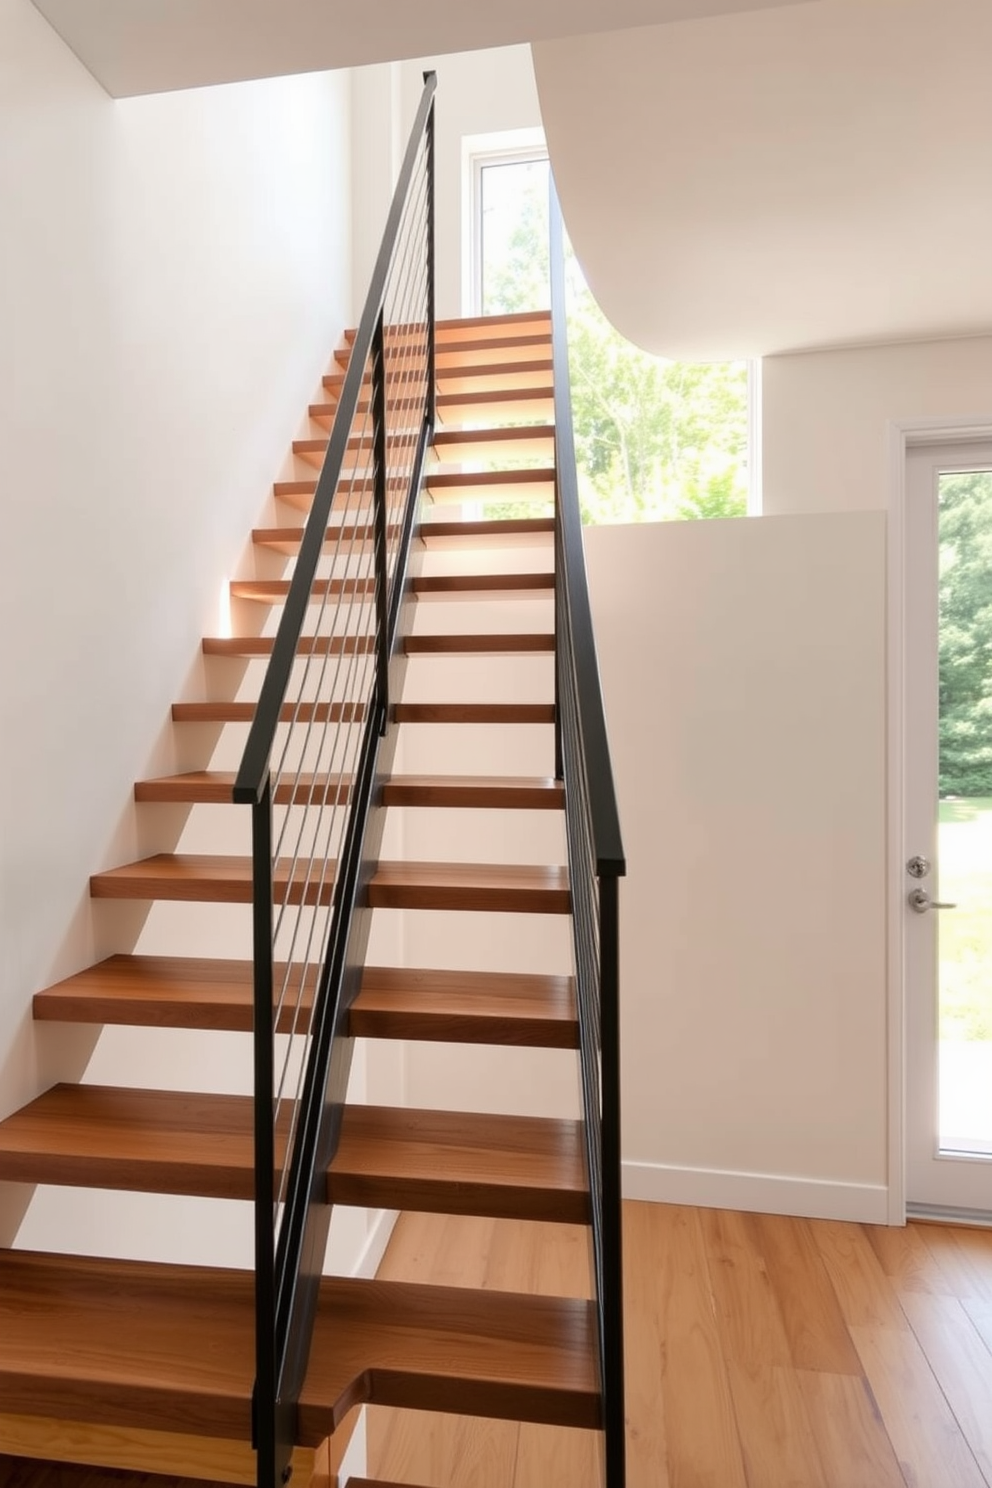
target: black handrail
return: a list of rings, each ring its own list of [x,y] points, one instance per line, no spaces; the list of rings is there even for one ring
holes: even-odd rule
[[[555,612],[556,774],[564,781],[587,1171],[589,1176],[604,1436],[605,1488],[624,1488],[625,1470],[620,1090],[619,963],[619,879],[626,871],[606,728],[585,567],[572,420],[567,334],[563,223],[552,178],[549,218],[556,458],[555,565]]]
[[[434,73],[428,73],[338,403],[335,420],[234,789],[234,800],[252,805],[254,952],[256,1367],[253,1418],[259,1488],[279,1488],[289,1479],[296,1434],[296,1405],[305,1378],[330,1218],[325,1174],[336,1147],[351,1060],[346,1014],[357,992],[370,927],[366,888],[379,853],[382,829],[381,782],[390,770],[396,730],[389,730],[391,674],[401,641],[410,544],[434,427]],[[345,577],[317,576],[328,541],[347,562]],[[288,1051],[277,1070],[276,1033],[302,1042],[297,1075]],[[319,603],[314,638],[303,635],[304,621]],[[285,722],[276,769],[272,765],[278,726]],[[274,808],[283,810],[281,830],[274,832]],[[295,1077],[295,1096],[284,1088]]]

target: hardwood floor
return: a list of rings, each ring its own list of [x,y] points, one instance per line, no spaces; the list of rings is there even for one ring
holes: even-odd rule
[[[992,1231],[918,1225],[895,1229],[629,1202],[625,1207],[627,1334],[628,1488],[992,1488]],[[369,1411],[369,1472],[382,1480],[449,1488],[599,1488],[595,1438],[577,1431],[376,1409]],[[457,1285],[589,1295],[585,1233],[568,1227],[410,1214],[401,1217],[379,1275]]]

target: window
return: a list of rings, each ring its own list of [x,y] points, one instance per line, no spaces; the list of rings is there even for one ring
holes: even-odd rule
[[[587,523],[739,516],[757,510],[753,464],[756,363],[679,363],[649,355],[625,340],[606,319],[587,286],[575,255],[566,247],[573,412],[581,505]],[[542,308],[549,304],[547,214],[549,159],[538,138],[513,135],[466,142],[467,228],[465,253],[467,314],[502,314]]]

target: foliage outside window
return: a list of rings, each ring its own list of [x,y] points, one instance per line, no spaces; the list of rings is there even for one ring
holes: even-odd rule
[[[748,383],[746,363],[679,363],[651,356],[628,342],[605,320],[569,247],[566,265],[569,306],[568,324],[573,413],[582,519],[591,523],[740,516],[747,510]],[[548,164],[545,158],[482,167],[482,309],[485,314],[513,313],[548,305]]]

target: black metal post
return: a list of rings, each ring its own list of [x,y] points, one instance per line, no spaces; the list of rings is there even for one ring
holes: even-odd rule
[[[253,1432],[257,1456],[258,1488],[275,1488],[277,1467],[276,1417],[275,1248],[273,958],[273,888],[271,779],[266,775],[260,797],[252,806],[254,999],[253,1005],[255,1213],[256,1375],[253,1405]]]
[[[617,877],[608,875],[599,877],[602,1149],[602,1294],[603,1326],[601,1341],[606,1457],[606,1488],[625,1488],[625,1428],[623,1322],[621,1144],[619,985],[619,885]]]
[[[435,298],[435,123],[436,99],[432,98],[426,129],[427,214],[427,307],[428,325],[427,362],[427,397],[426,418],[431,430],[436,426],[436,321]],[[424,83],[436,82],[436,73],[424,72]]]
[[[372,349],[372,406],[374,457],[373,484],[376,623],[377,693],[382,712],[381,732],[386,732],[389,704],[389,661],[390,653],[388,615],[388,526],[387,413],[384,313],[380,311],[373,336]]]

